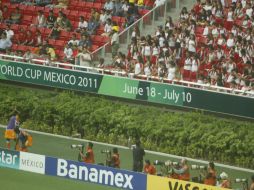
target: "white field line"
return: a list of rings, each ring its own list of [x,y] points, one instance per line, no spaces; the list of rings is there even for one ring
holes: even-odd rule
[[[99,142],[83,139],[76,138],[60,135],[47,133],[38,131],[28,130],[26,131],[36,134],[44,135],[49,136],[65,139],[78,141],[87,142],[92,142],[95,144],[107,146],[116,147],[122,149],[130,149],[129,147],[117,145],[105,143]],[[215,163],[215,165],[221,167],[236,170],[245,172],[254,173],[254,170],[250,169],[227,165],[219,163]],[[161,156],[170,157],[176,159],[182,159],[183,157],[181,156],[180,156],[169,154],[158,152],[147,150],[144,151],[147,153],[148,153]],[[188,161],[195,162],[204,164],[208,164],[210,162],[206,161],[185,157]],[[0,124],[1,129],[6,127]]]

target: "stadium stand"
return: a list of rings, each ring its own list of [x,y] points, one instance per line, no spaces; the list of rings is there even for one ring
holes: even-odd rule
[[[253,86],[254,78],[254,62],[253,32],[254,20],[253,11],[254,1],[238,1],[240,0],[230,1],[208,0],[204,2],[198,1],[189,12],[185,6],[181,11],[177,22],[173,23],[172,18],[168,17],[164,26],[158,26],[155,33],[145,36],[141,36],[139,32],[133,32],[131,44],[129,46],[127,55],[120,52],[113,62],[113,68],[120,70],[124,70],[128,73],[135,73],[134,77],[144,79],[156,77],[158,81],[163,81],[170,82],[175,79],[193,82],[200,84],[206,84],[235,89],[248,90]]]
[[[174,23],[171,17],[167,18],[164,26],[158,26],[155,33],[142,37],[136,24],[131,34],[131,43],[126,54],[119,52],[113,61],[112,65],[100,64],[100,68],[109,70],[107,74],[115,74],[117,70],[126,75],[139,79],[161,81],[171,83],[175,80],[180,80],[246,91],[253,90],[254,73],[252,36],[253,32],[253,1],[225,0],[208,0],[204,2],[198,1],[189,12],[186,6],[181,10],[178,21]],[[31,4],[27,1],[18,2],[3,0],[1,4],[1,18],[0,29],[8,35],[2,37],[4,46],[0,46],[1,51],[11,55],[22,56],[28,52],[29,58],[44,59],[49,58],[53,61],[62,61],[66,63],[74,63],[75,56],[84,51],[79,46],[87,48],[89,55],[110,41],[108,34],[114,25],[122,30],[130,25],[148,12],[158,2],[150,0],[143,2],[139,1],[135,4],[126,1],[122,4],[118,1],[107,1],[97,0],[93,2],[75,1],[65,2],[69,4],[60,9],[58,5],[60,1],[49,1],[42,6]],[[131,12],[133,18],[130,24],[128,19]],[[124,11],[121,12],[116,8],[111,11],[113,5]]]
[[[76,34],[77,40],[81,40],[81,35],[86,35],[87,42],[86,42],[84,47],[92,52],[109,41],[108,35],[103,37],[99,36],[104,32],[104,22],[102,22],[104,17],[108,18],[113,21],[111,25],[115,24],[119,26],[120,30],[124,29],[127,16],[120,11],[124,8],[135,18],[135,20],[142,16],[142,11],[138,11],[149,7],[154,2],[150,0],[146,2],[147,6],[143,3],[139,4],[127,3],[123,6],[122,2],[110,0],[109,1],[97,0],[89,2],[74,0],[75,1],[63,0],[32,1],[28,0],[3,0],[0,5],[1,9],[0,24],[1,33],[9,31],[13,34],[9,39],[12,45],[10,50],[9,47],[1,47],[2,52],[4,52],[6,48],[8,53],[14,54],[14,55],[19,53],[15,51],[20,51],[24,54],[27,49],[29,49],[34,53],[40,52],[36,58],[44,58],[41,48],[44,44],[42,43],[48,44],[53,48],[55,52],[63,52],[65,47],[74,32]],[[106,11],[103,9],[107,9],[107,3],[109,3],[114,9]],[[63,57],[58,55],[56,60],[63,61]]]

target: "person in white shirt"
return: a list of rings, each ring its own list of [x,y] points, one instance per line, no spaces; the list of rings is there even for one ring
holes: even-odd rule
[[[230,48],[234,46],[235,44],[234,38],[232,33],[230,33],[229,37],[226,43],[228,48]]]
[[[210,27],[208,22],[206,21],[205,27],[203,31],[203,36],[207,36],[210,32]]]
[[[78,41],[77,37],[75,33],[73,33],[71,38],[72,39],[68,41],[68,44],[72,44],[73,45],[78,46],[79,42],[79,39]]]
[[[14,31],[12,29],[11,31],[10,24],[8,24],[6,28],[5,32],[7,36],[7,39],[12,40],[12,39],[14,35]]]
[[[191,71],[192,64],[192,60],[188,52],[186,52],[186,58],[184,62],[184,70],[189,71]]]
[[[105,4],[104,5],[104,9],[110,11],[112,11],[114,7],[114,5],[112,1],[111,0],[107,0]]]
[[[111,33],[113,33],[111,37],[111,41],[112,55],[113,60],[114,58],[117,54],[119,47],[119,35],[117,31],[113,29]]]
[[[151,69],[151,65],[149,61],[147,62],[146,63],[144,69],[144,74],[147,76],[151,76],[152,72]]]
[[[66,46],[64,49],[65,58],[68,62],[69,61],[73,59],[73,55],[72,44],[70,43],[67,45]]]
[[[108,18],[104,27],[104,33],[100,35],[105,36],[109,36],[112,30],[112,22],[110,18],[109,19]]]
[[[0,43],[0,51],[4,51],[12,46],[12,41],[11,43],[10,39],[8,39],[6,34],[4,31],[1,36]]]
[[[88,23],[89,22],[85,21],[84,16],[80,16],[79,18],[78,29],[77,27],[76,32],[80,32],[82,29],[86,29],[88,27]]]
[[[41,27],[45,27],[46,25],[46,17],[44,15],[42,10],[40,10],[39,12],[38,10],[38,15],[37,16],[34,24],[32,24],[32,26]]]
[[[139,55],[138,60],[135,64],[134,74],[137,75],[141,74],[142,70],[142,59]]]
[[[145,60],[150,60],[152,53],[152,48],[148,43],[147,41],[144,46],[142,47],[141,54],[147,59]]]
[[[91,65],[91,61],[92,59],[89,51],[85,48],[81,49],[77,56],[75,58],[75,65],[85,66],[89,66]],[[78,69],[81,70],[85,70],[83,69]]]
[[[105,24],[107,19],[106,18],[106,14],[104,9],[101,10],[100,18],[99,19],[100,23],[104,25]]]
[[[198,72],[198,68],[200,63],[199,64],[200,61],[198,57],[198,55],[194,55],[193,57],[192,55],[191,68],[191,72],[196,73]]]
[[[127,12],[129,8],[129,5],[128,0],[125,0],[122,6],[122,9],[124,13],[124,16],[127,16]]]
[[[188,51],[191,53],[196,53],[196,45],[195,36],[193,35],[191,35],[187,45],[188,45]]]
[[[174,80],[175,79],[176,69],[175,63],[171,61],[169,64],[168,70],[168,74],[167,79],[172,80]]]
[[[250,3],[247,3],[246,9],[246,13],[245,11],[246,15],[248,15],[250,19],[252,16],[253,10]]]

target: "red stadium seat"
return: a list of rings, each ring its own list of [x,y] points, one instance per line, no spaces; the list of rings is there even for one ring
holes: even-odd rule
[[[100,3],[95,3],[93,4],[93,8],[94,8],[98,11],[100,11],[103,7],[104,6]]]
[[[71,21],[79,21],[79,16],[81,16],[77,10],[71,10],[68,17]]]
[[[58,49],[59,49],[63,50],[66,44],[65,41],[61,40],[55,40],[55,42],[54,46]]]
[[[34,16],[38,14],[38,12],[36,10],[36,6],[27,6],[26,10],[24,10],[24,14],[26,15],[30,15]]]
[[[19,29],[19,25],[17,24],[12,24],[10,28],[14,31],[15,34]]]
[[[32,21],[33,17],[29,15],[24,15],[22,22],[22,24],[27,25],[33,24],[32,23]]]
[[[61,31],[60,36],[60,40],[65,40],[63,41],[68,40],[70,39],[70,32],[65,31]]]

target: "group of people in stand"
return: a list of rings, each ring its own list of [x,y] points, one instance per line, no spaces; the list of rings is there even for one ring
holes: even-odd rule
[[[185,7],[181,10],[178,22],[173,22],[172,17],[167,18],[164,26],[158,26],[155,32],[147,36],[143,36],[138,27],[135,27],[131,34],[132,40],[128,47],[128,54],[126,55],[120,52],[113,63],[114,67],[119,70],[123,70],[129,73],[134,73],[138,78],[144,75],[148,77],[158,77],[158,79],[177,80],[183,80],[195,82],[202,84],[212,85],[247,91],[253,92],[254,86],[253,82],[254,74],[254,66],[253,62],[254,58],[253,34],[254,18],[254,1],[242,0],[235,0],[231,3],[227,5],[221,0],[197,0],[197,2],[190,11]]]

